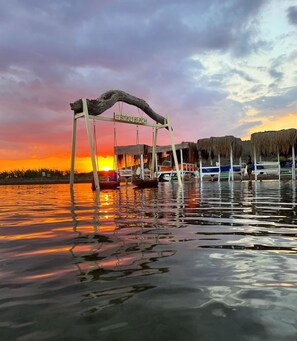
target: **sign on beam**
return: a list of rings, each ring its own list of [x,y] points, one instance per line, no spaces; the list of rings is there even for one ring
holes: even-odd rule
[[[125,115],[120,113],[114,113],[114,120],[123,122],[127,122],[137,124],[147,124],[147,119],[142,117],[138,117],[129,115]]]

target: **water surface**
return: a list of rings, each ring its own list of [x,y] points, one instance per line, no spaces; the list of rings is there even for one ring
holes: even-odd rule
[[[0,186],[0,330],[1,340],[208,340],[297,340],[297,227],[296,184],[289,181],[263,181],[250,185],[246,182],[224,182],[186,183],[182,189],[176,183],[160,183],[159,188],[142,190],[124,186],[114,191],[102,190],[98,196],[90,190],[90,184],[76,184],[72,193],[67,185]]]

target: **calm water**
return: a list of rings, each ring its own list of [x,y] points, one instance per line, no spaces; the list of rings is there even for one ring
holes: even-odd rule
[[[186,183],[182,190],[175,184],[161,182],[158,189],[136,190],[129,186],[115,191],[102,191],[98,197],[90,191],[90,184],[77,184],[71,194],[68,185],[18,186],[0,186],[0,193],[0,291],[0,340],[158,340],[229,340],[270,340],[297,340],[297,213],[295,184],[291,182],[263,181],[249,187],[247,182],[229,184],[225,182]]]

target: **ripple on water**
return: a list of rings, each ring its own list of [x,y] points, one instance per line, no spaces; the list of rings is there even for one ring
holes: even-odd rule
[[[0,279],[1,298],[0,303],[0,327],[3,340],[47,340],[57,339],[74,340],[97,339],[104,340],[141,339],[150,340],[163,339],[186,340],[209,339],[234,340],[236,334],[240,340],[293,340],[296,336],[297,276],[296,272],[297,234],[296,183],[269,181],[254,184],[251,188],[246,182],[225,182],[185,183],[182,189],[176,183],[160,183],[157,189],[134,190],[132,186],[124,186],[114,191],[101,191],[99,195],[90,191],[89,184],[78,184],[72,193],[66,185],[24,186],[2,186],[0,194]]]

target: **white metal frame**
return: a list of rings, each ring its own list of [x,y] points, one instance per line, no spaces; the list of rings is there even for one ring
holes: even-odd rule
[[[254,148],[254,169],[255,179],[257,182],[258,174],[264,173],[267,174],[278,174],[279,180],[281,179],[281,175],[282,171],[280,165],[280,163],[279,150],[277,154],[278,160],[277,162],[265,162],[261,163],[260,161],[258,164],[256,159],[257,155],[255,145]],[[291,166],[292,181],[296,181],[296,176],[295,159],[296,161],[295,152],[295,148],[293,144],[292,147],[292,168]],[[260,166],[265,166],[267,167],[263,169],[256,168]]]
[[[134,124],[152,127],[154,132],[153,144],[152,155],[152,175],[154,172],[153,168],[155,164],[155,155],[157,139],[157,133],[159,129],[167,128],[169,133],[175,165],[177,174],[178,180],[179,185],[182,185],[181,177],[180,173],[174,141],[172,129],[170,122],[169,116],[166,114],[166,119],[164,124],[157,123],[153,124],[147,123],[138,123],[128,122],[116,120],[110,117],[106,117],[99,115],[97,116],[89,115],[88,111],[87,102],[84,97],[82,100],[83,107],[83,111],[81,113],[73,114],[72,142],[71,162],[70,179],[70,187],[73,188],[74,180],[75,153],[76,147],[76,139],[77,119],[81,118],[81,117],[85,119],[86,128],[88,139],[92,164],[94,178],[96,190],[100,191],[100,187],[97,169],[94,148],[94,142],[91,134],[90,123],[90,119],[115,122],[119,123]]]

